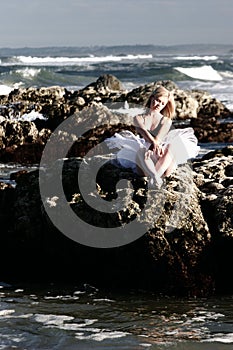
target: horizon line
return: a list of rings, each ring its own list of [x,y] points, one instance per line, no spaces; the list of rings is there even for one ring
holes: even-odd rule
[[[99,48],[104,47],[108,48],[115,47],[127,47],[125,46],[132,47],[139,46],[143,47],[147,46],[148,47],[153,47],[170,48],[180,46],[180,47],[189,46],[223,46],[221,47],[228,46],[232,46],[233,48],[233,44],[212,43],[195,43],[171,44],[151,44],[149,43],[145,44],[141,44],[137,43],[139,44],[121,44],[109,45],[105,44],[89,45],[59,45],[27,46],[14,46],[16,47],[8,46],[0,46],[0,50],[3,49],[11,50],[20,49],[38,49],[59,48]]]

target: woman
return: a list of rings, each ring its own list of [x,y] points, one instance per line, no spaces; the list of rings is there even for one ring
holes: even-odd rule
[[[124,131],[119,134],[116,133],[112,138],[105,140],[110,148],[120,148],[117,154],[117,159],[120,164],[125,167],[129,167],[139,174],[149,176],[150,185],[156,184],[159,188],[162,185],[163,177],[168,176],[176,169],[177,165],[185,163],[189,159],[194,157],[198,154],[199,148],[197,145],[197,141],[192,128],[178,129],[170,130],[175,112],[175,104],[173,94],[164,87],[160,85],[151,95],[146,105],[149,111],[145,114],[134,117],[134,123],[138,132],[141,136],[135,136],[131,131]]]

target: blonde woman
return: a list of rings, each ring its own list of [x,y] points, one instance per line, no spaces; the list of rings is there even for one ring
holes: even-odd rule
[[[118,134],[116,133],[112,138],[105,140],[110,148],[117,147],[121,149],[117,152],[117,160],[124,167],[131,168],[136,172],[145,176],[149,176],[149,181],[151,185],[161,186],[164,177],[168,176],[176,169],[177,165],[185,163],[188,159],[193,158],[198,154],[199,148],[197,145],[197,141],[192,128],[178,129],[170,130],[172,125],[172,120],[175,114],[175,104],[173,94],[164,87],[160,85],[151,95],[146,105],[148,109],[146,113],[142,115],[134,116],[134,123],[137,130],[140,135],[135,136],[131,131],[124,131]]]

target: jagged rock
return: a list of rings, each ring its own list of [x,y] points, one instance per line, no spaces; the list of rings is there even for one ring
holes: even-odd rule
[[[176,111],[177,119],[189,119],[206,116],[221,118],[231,115],[230,111],[219,101],[211,97],[207,92],[195,90],[191,91],[185,91],[178,88],[176,84],[171,81],[159,81],[140,86],[129,92],[123,89],[121,82],[114,75],[106,74],[98,78],[97,81],[90,84],[84,88],[74,92],[70,92],[61,87],[35,88],[21,88],[13,90],[8,96],[1,96],[0,114],[6,117],[11,117],[18,118],[23,114],[28,113],[34,110],[41,113],[46,117],[53,120],[53,123],[57,126],[55,118],[60,122],[73,113],[81,109],[92,101],[105,103],[109,102],[122,102],[127,101],[134,104],[144,105],[155,88],[159,85],[163,85],[174,93],[176,104]]]
[[[177,88],[174,93],[175,100],[176,106],[176,118],[179,119],[190,119],[197,118],[198,116],[198,111],[199,105],[198,101],[194,98],[190,92],[184,91],[180,89]]]
[[[232,172],[233,156],[233,146],[229,146],[220,150],[210,152],[199,161],[194,161],[193,167],[199,176],[198,186],[202,194],[202,200],[205,204],[206,212],[206,218],[216,234],[223,236],[224,234],[233,236],[233,213],[232,209],[233,204],[232,202],[233,198],[232,193],[233,176]],[[200,176],[202,176],[202,180],[200,182]]]
[[[49,195],[46,202],[42,204],[39,182],[38,171],[17,173],[12,175],[18,185],[14,188],[7,185],[0,186],[0,196],[3,252],[1,256],[1,262],[4,267],[2,278],[11,276],[30,279],[33,275],[36,280],[50,278],[62,280],[65,274],[67,280],[78,281],[87,281],[105,285],[139,287],[170,293],[197,295],[207,295],[215,291],[232,291],[233,285],[229,280],[232,264],[232,255],[231,251],[233,243],[232,216],[232,176],[233,147],[228,147],[220,151],[211,152],[202,158],[194,161],[192,165],[181,166],[167,181],[165,190],[148,189],[145,181],[134,175],[130,170],[124,169],[112,162],[110,155],[89,157],[84,164],[84,186],[93,195],[88,170],[90,161],[96,163],[98,170],[96,194],[109,203],[121,196],[123,205],[113,213],[98,211],[87,204],[80,192],[77,178],[82,158],[61,159],[45,172]],[[44,209],[45,203],[51,206],[51,210],[58,211],[61,218],[65,206],[69,205],[72,211],[91,225],[98,226],[109,228],[119,225],[125,225],[134,220],[144,223],[147,230],[142,237],[129,244],[109,249],[101,249],[84,246],[68,238],[53,225]],[[63,187],[67,202],[60,202],[56,191],[55,180],[62,163],[63,167]],[[10,248],[14,258],[7,264],[3,264]],[[12,262],[17,260],[17,266]]]
[[[214,117],[208,117],[204,116],[206,117],[199,117],[195,120],[196,119],[192,119],[190,123],[194,130],[199,142],[215,142],[232,143],[233,141],[233,133],[232,122],[227,122],[227,120],[221,121]]]
[[[12,236],[11,237],[10,229],[9,229],[12,222],[13,217],[13,213],[12,208],[15,198],[15,190],[12,185],[8,184],[4,182],[0,182],[0,214],[1,230],[1,234],[0,236],[2,249],[7,248],[8,252],[12,249],[10,247],[14,240]]]
[[[96,82],[94,82],[88,85],[84,88],[74,93],[71,98],[72,100],[76,100],[81,97],[86,101],[86,104],[89,104],[91,102],[100,102],[104,103],[108,101],[112,101],[120,97],[123,93],[124,96],[126,92],[124,91],[122,83],[114,76],[109,74],[106,74],[99,77]]]
[[[215,276],[215,282],[216,290],[226,293],[231,292],[233,287],[229,274],[233,264],[232,252],[233,246],[233,179],[231,170],[233,162],[233,146],[229,146],[220,150],[209,152],[200,160],[196,160],[193,165],[195,172],[195,180],[200,190],[202,212],[212,234],[212,269]]]
[[[197,113],[199,117],[204,116],[219,118],[219,117],[224,118],[225,116],[229,116],[230,113],[228,109],[218,100],[212,97],[208,92],[204,91],[197,90],[193,90],[191,91],[191,95],[198,103],[198,108]]]
[[[147,185],[130,171],[117,166],[107,157],[102,165],[103,157],[91,157],[84,165],[84,179],[87,183],[86,190],[92,191],[88,174],[89,161],[95,162],[99,170],[97,178],[97,192],[103,199],[108,201],[116,199],[118,195],[124,193],[124,208],[112,213],[98,211],[90,207],[83,198],[80,192],[77,177],[82,158],[72,158],[57,162],[45,172],[49,194],[47,201],[52,210],[59,211],[59,217],[64,212],[63,205],[67,206],[67,203],[59,202],[55,185],[59,167],[63,164],[63,188],[69,205],[76,214],[91,225],[95,225],[108,228],[121,224],[126,225],[134,219],[144,223],[148,230],[142,237],[131,243],[117,248],[105,249],[98,249],[82,245],[69,239],[53,226],[46,213],[41,202],[38,171],[23,173],[15,177],[17,185],[14,191],[14,205],[11,200],[11,220],[8,224],[7,230],[10,241],[4,244],[13,243],[15,258],[24,255],[17,267],[8,265],[6,270],[11,273],[21,271],[21,276],[30,276],[32,267],[35,278],[45,278],[51,274],[56,279],[61,279],[65,272],[67,278],[79,281],[83,279],[106,285],[121,285],[147,288],[168,293],[203,295],[213,292],[215,277],[211,268],[211,261],[209,255],[213,241],[212,234],[203,215],[199,201],[201,197],[200,193],[192,179],[194,173],[188,165],[180,167],[169,179],[166,185],[165,192],[147,188]],[[124,178],[128,181],[126,185],[121,182]],[[160,211],[158,216],[158,207]]]
[[[108,91],[124,91],[122,83],[114,76],[109,74],[106,74],[101,76],[97,79],[95,86],[96,86],[96,90],[98,91],[102,90],[103,92]]]
[[[0,160],[3,162],[31,163],[36,163],[40,160],[44,145],[47,141],[51,133],[49,129],[43,129],[39,132],[34,122],[25,121],[7,120],[4,117],[0,123]]]
[[[29,142],[33,143],[37,140],[38,136],[38,131],[34,123],[32,122],[15,121],[7,120],[3,120],[0,124],[0,148],[4,148],[12,146],[17,146]]]
[[[17,89],[13,90],[9,95],[0,97],[2,105],[0,107],[0,159],[5,162],[10,161],[19,160],[19,145],[24,153],[23,160],[28,155],[33,148],[37,150],[35,155],[28,160],[32,159],[38,163],[40,160],[39,148],[42,151],[41,145],[44,145],[50,135],[60,124],[73,115],[77,115],[77,120],[81,121],[78,115],[82,115],[82,111],[91,108],[95,105],[101,111],[93,113],[102,114],[101,109],[103,104],[110,109],[115,106],[117,108],[126,101],[131,105],[144,106],[149,96],[156,87],[161,84],[173,91],[176,104],[176,112],[177,116],[174,122],[179,128],[179,121],[186,119],[190,122],[195,131],[197,137],[200,142],[233,142],[233,131],[231,122],[222,122],[223,118],[233,117],[232,115],[222,103],[213,98],[205,92],[197,91],[184,91],[180,89],[171,81],[160,81],[144,85],[130,91],[126,91],[122,90],[122,85],[118,79],[111,75],[105,75],[100,77],[97,81],[78,91],[71,92],[61,87]],[[119,118],[120,124],[129,124],[130,117],[130,113],[122,115],[114,112],[104,113],[109,116],[109,120],[103,120],[107,128],[111,128],[110,124]],[[19,120],[23,114],[32,112],[33,111],[40,112],[46,118],[43,120],[37,119],[30,123],[30,128],[27,121]],[[90,137],[103,140],[104,135],[111,136],[113,131],[105,132],[101,127],[90,133]],[[83,151],[77,154],[77,146],[74,155],[83,155]],[[39,147],[31,147],[30,144],[37,144]],[[11,131],[10,136],[5,137],[8,133],[9,128]],[[7,154],[9,154],[9,160],[7,160]],[[89,122],[91,130],[92,125]],[[100,116],[99,122],[102,121]]]
[[[176,84],[170,81],[157,81],[159,82],[151,83],[147,84],[134,89],[127,94],[125,98],[128,102],[139,104],[145,106],[150,96],[157,87],[157,86],[161,85],[165,86],[168,90],[173,92],[175,100],[176,106],[176,119],[180,120],[193,118],[197,118],[198,102],[195,98],[192,97],[190,92],[185,91],[178,88]]]
[[[107,162],[100,170],[97,177],[97,193],[106,201],[110,202],[122,195],[124,208],[113,213],[98,212],[86,204],[81,195],[77,180],[77,176],[82,158],[70,158],[64,162],[63,181],[67,201],[60,204],[54,186],[54,178],[59,161],[51,168],[46,171],[51,194],[46,203],[56,210],[59,205],[61,218],[64,207],[68,206],[89,223],[109,228],[115,225],[125,225],[136,219],[147,227],[146,234],[132,243],[117,248],[101,249],[85,246],[71,240],[63,234],[53,225],[46,212],[41,199],[38,172],[23,173],[13,176],[17,184],[15,188],[4,184],[0,184],[1,232],[2,253],[0,261],[3,268],[2,279],[9,276],[32,278],[32,273],[36,280],[50,278],[59,279],[66,278],[73,281],[89,280],[106,285],[135,286],[171,293],[199,295],[207,295],[215,290],[232,292],[233,286],[229,277],[231,273],[233,241],[232,226],[232,176],[233,148],[229,146],[221,151],[213,152],[193,162],[193,172],[185,172],[186,167],[180,167],[168,180],[165,192],[147,188],[146,184],[128,170],[120,168],[111,162]],[[134,104],[144,104],[151,93],[158,84],[164,84],[168,89],[173,90],[177,106],[177,119],[190,118],[199,140],[232,142],[232,123],[220,123],[221,119],[232,115],[221,103],[204,92],[190,91],[182,91],[172,82],[158,82],[145,85],[129,92],[123,91],[120,82],[112,76],[104,76],[86,88],[76,92],[70,92],[58,87],[37,89],[36,88],[13,90],[8,97],[1,97],[0,140],[0,160],[6,162],[12,161],[38,163],[48,139],[57,126],[61,125],[55,146],[51,152],[51,159],[57,159],[68,142],[73,136],[73,145],[67,153],[67,157],[82,157],[106,138],[125,128],[134,132],[131,115],[114,113],[101,103],[114,103],[127,101]],[[12,120],[34,109],[44,114],[48,119],[44,121],[27,122]],[[88,155],[97,163],[104,159],[95,155],[94,151]],[[63,130],[61,122],[70,122],[68,129]],[[129,182],[125,187],[120,180],[125,179]],[[88,173],[85,178],[88,190],[89,177]],[[9,250],[14,257],[9,261]],[[74,132],[80,130],[81,137]]]

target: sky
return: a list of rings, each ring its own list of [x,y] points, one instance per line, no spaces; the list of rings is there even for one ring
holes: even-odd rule
[[[59,46],[132,45],[137,44],[142,45],[146,44],[163,45],[192,44],[233,44],[233,0],[99,0],[0,0],[1,8],[0,33],[0,47],[34,47]]]

